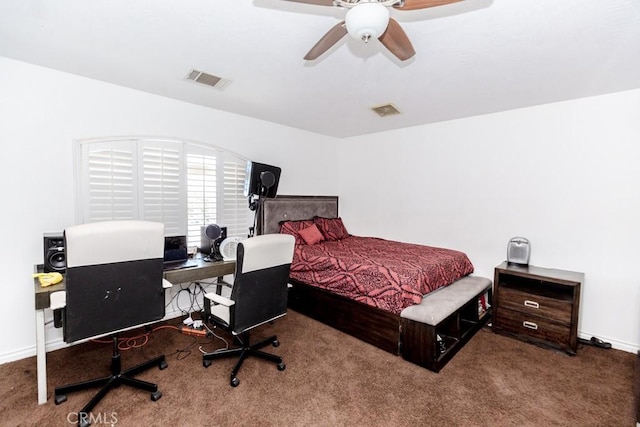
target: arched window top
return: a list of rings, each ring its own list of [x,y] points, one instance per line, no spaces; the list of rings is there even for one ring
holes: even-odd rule
[[[166,235],[187,235],[189,246],[200,246],[201,227],[213,223],[227,227],[227,236],[246,236],[248,228],[252,223],[252,214],[243,193],[247,159],[229,151],[204,143],[176,139],[153,137],[113,137],[76,141],[76,186],[77,214],[79,223],[120,219],[139,219],[164,222]]]

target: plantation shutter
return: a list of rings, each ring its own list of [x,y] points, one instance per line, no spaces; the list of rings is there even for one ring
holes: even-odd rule
[[[246,172],[246,162],[232,155],[227,154],[223,163],[224,170],[223,203],[222,224],[227,226],[227,236],[247,237],[248,229],[253,223],[253,212],[248,209],[248,199],[243,195]]]
[[[147,140],[137,145],[140,151],[140,162],[139,166],[142,173],[139,182],[140,187],[139,196],[139,219],[157,222],[165,223],[165,235],[170,236],[186,234],[186,219],[184,213],[187,200],[187,195],[183,189],[181,168],[182,144],[172,141]]]
[[[81,215],[84,222],[92,222],[110,220],[119,220],[134,219],[138,217],[136,191],[136,174],[137,170],[135,145],[133,140],[121,140],[102,143],[87,144],[82,146],[82,159],[79,170],[81,193],[85,195],[87,202],[82,204]]]
[[[245,237],[253,221],[253,212],[248,209],[248,203],[243,194],[247,160],[238,156],[209,145],[172,140],[124,137],[124,138],[79,141],[76,153],[76,198],[79,223],[113,220],[139,219],[165,223],[165,235],[187,235],[188,246],[200,246],[201,227],[210,224],[216,224],[227,227],[227,235]]]
[[[201,242],[201,227],[210,224],[216,224],[218,219],[217,211],[218,207],[217,198],[217,159],[216,152],[210,149],[204,150],[197,147],[190,147],[187,156],[187,185],[188,203],[187,208],[188,246],[200,246]]]

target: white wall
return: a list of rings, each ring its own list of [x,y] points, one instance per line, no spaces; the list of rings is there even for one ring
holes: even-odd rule
[[[582,290],[579,335],[586,338],[596,336],[612,343],[615,348],[634,351],[640,347],[640,275],[636,270],[640,256],[640,99],[640,90],[625,92],[352,138],[340,143],[340,212],[349,230],[354,234],[371,235],[463,250],[469,255],[479,275],[493,278],[493,268],[506,259],[507,242],[513,235],[530,238],[532,248],[531,265],[579,271],[586,273],[586,282]]]
[[[336,175],[324,175],[325,168],[336,164],[338,140],[286,127],[205,108],[15,61],[0,57],[0,136],[2,154],[0,158],[0,181],[2,185],[2,235],[4,244],[0,245],[0,259],[4,260],[0,309],[0,323],[3,329],[0,345],[0,363],[21,358],[35,354],[35,318],[32,274],[33,264],[42,263],[42,233],[60,231],[75,221],[73,177],[73,141],[77,139],[121,135],[141,135],[175,137],[210,143],[257,161],[278,165],[284,169],[279,190],[280,194],[337,194],[338,180]],[[58,329],[47,328],[47,342],[59,342],[61,335]],[[299,158],[307,158],[309,151],[321,145],[323,150],[314,150],[313,162],[298,162]]]
[[[0,58],[0,169],[4,244],[0,246],[0,256],[5,262],[0,303],[0,323],[4,325],[0,349],[0,363],[35,354],[35,319],[31,272],[34,264],[42,262],[42,232],[57,231],[74,222],[72,152],[73,139],[130,134],[175,137],[212,143],[258,161],[275,164],[283,168],[280,194],[340,194],[340,211],[350,232],[465,250],[475,264],[477,273],[492,278],[494,267],[505,259],[507,239],[520,234],[532,240],[532,264],[585,272],[579,334],[587,338],[594,335],[613,343],[615,347],[633,352],[640,347],[640,280],[635,272],[640,238],[640,161],[640,94],[638,90],[347,139],[342,141],[236,115],[225,113],[6,59]],[[48,343],[61,341],[59,330],[47,329]],[[313,152],[313,162],[306,161]]]

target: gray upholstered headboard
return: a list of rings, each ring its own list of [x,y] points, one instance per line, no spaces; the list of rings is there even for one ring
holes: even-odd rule
[[[338,216],[338,196],[277,196],[276,198],[263,200],[257,230],[258,234],[280,233],[280,221],[311,219],[315,216],[330,218],[334,218]]]

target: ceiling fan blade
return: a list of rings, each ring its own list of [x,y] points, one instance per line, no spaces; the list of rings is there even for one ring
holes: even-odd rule
[[[462,0],[404,0],[404,4],[400,5],[392,6],[395,8],[401,10],[411,10],[422,9],[444,5],[457,2]]]
[[[302,3],[311,4],[325,6],[334,6],[333,0],[284,0],[287,1]]]
[[[325,52],[335,44],[342,38],[347,34],[344,20],[330,29],[311,49],[304,58],[306,60],[313,60],[317,58]]]
[[[409,39],[404,31],[396,20],[390,17],[386,31],[379,37],[379,41],[392,53],[402,61],[409,59],[415,55],[415,51]]]

